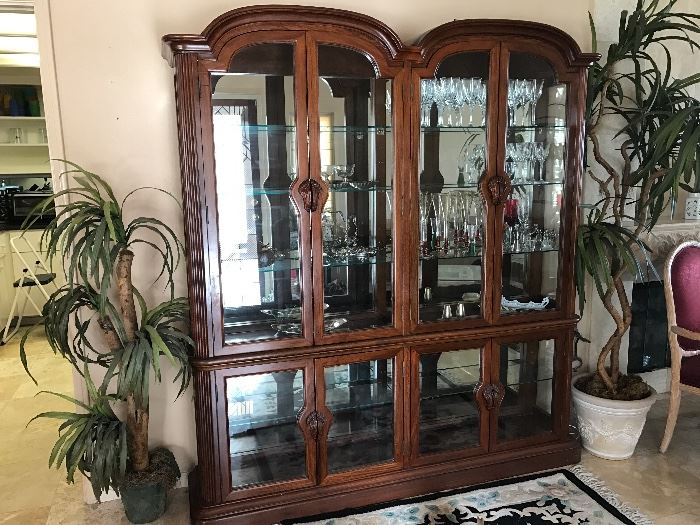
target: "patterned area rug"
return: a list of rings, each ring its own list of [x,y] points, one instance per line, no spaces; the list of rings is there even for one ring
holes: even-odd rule
[[[653,525],[652,521],[636,510],[624,504],[601,482],[580,467],[565,469],[526,477],[514,478],[472,488],[468,491],[450,491],[394,502],[380,506],[350,509],[337,513],[281,522],[284,525],[308,524],[313,525],[397,525],[408,524],[441,525],[469,524],[478,525],[538,525],[542,524],[599,525]]]

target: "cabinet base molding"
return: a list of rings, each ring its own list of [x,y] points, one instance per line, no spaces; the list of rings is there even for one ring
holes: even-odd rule
[[[420,467],[414,467],[372,478],[358,479],[350,482],[282,492],[278,494],[212,505],[203,504],[199,496],[198,469],[189,474],[190,500],[192,523],[204,525],[273,525],[284,519],[291,519],[381,503],[447,490],[470,486],[515,476],[567,466],[580,462],[581,452],[578,441],[571,440],[499,453],[493,453],[478,457]]]

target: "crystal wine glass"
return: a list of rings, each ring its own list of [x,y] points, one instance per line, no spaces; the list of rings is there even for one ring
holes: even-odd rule
[[[535,79],[527,82],[527,87],[526,91],[527,97],[527,102],[529,106],[530,125],[535,126],[536,124],[536,107],[540,97],[541,97],[543,91],[544,81],[539,81]]]
[[[421,113],[421,125],[425,127],[430,126],[430,115],[433,103],[435,102],[435,79],[423,79],[421,82],[421,97],[420,101]]]
[[[538,179],[542,182],[544,179],[544,164],[549,155],[550,148],[549,144],[541,143],[534,143],[534,159],[537,163],[538,167]]]

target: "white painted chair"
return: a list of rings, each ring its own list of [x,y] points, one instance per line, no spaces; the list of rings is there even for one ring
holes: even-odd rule
[[[42,310],[31,296],[31,290],[38,289],[48,301],[50,295],[46,288],[50,285],[57,289],[56,274],[49,272],[47,264],[36,249],[25,236],[20,235],[10,238],[11,251],[20,260],[22,269],[22,276],[12,283],[15,290],[14,297],[7,321],[0,340],[0,345],[6,344],[19,330],[28,302],[33,306],[38,315],[42,315]],[[11,325],[16,310],[19,314],[15,327],[11,331]],[[29,251],[19,249],[23,242]],[[31,256],[34,264],[30,264],[31,259],[26,258]],[[21,300],[21,307],[17,307]]]

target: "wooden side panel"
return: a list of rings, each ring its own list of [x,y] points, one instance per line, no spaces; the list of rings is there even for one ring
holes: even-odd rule
[[[211,504],[221,500],[218,477],[220,473],[217,467],[217,452],[219,448],[218,437],[218,425],[215,384],[212,380],[213,372],[196,370],[193,377],[195,400],[195,410],[196,432],[198,446],[197,451],[198,467],[201,474],[199,478],[199,493],[203,504]]]
[[[208,260],[206,256],[207,226],[203,219],[207,215],[204,200],[204,190],[201,186],[201,126],[199,109],[198,62],[197,54],[176,54],[174,60],[176,70],[175,79],[175,89],[183,205],[185,217],[185,239],[187,262],[187,276],[190,307],[191,333],[196,344],[195,357],[206,357],[209,353],[208,331],[206,324],[211,314],[210,306],[207,295]]]

